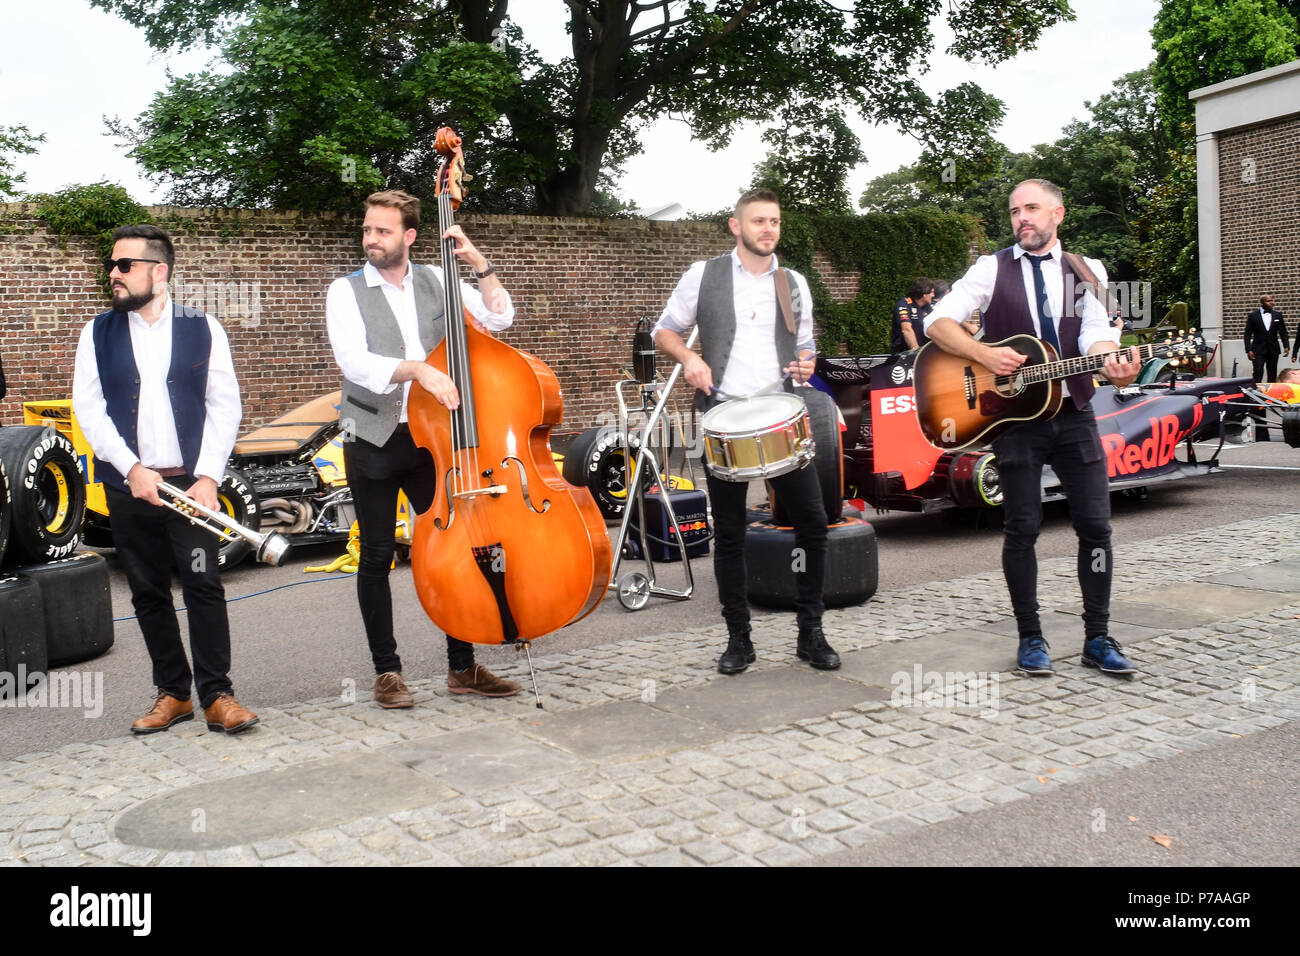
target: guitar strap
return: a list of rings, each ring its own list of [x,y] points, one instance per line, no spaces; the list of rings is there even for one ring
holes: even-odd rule
[[[782,268],[778,268],[775,274],[775,286],[778,303],[787,329],[791,335],[797,337],[796,321],[789,282],[788,272]]]
[[[1107,312],[1108,318],[1118,303],[1112,296],[1107,285],[1099,282],[1094,274],[1086,264],[1082,257],[1076,254],[1063,251],[1061,256],[1069,265],[1075,274],[1091,285],[1095,292],[1097,300],[1101,303]]]

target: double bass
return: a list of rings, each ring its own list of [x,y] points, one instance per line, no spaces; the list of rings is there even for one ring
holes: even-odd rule
[[[411,556],[416,592],[425,611],[438,627],[460,640],[486,644],[524,642],[553,632],[593,611],[606,591],[612,553],[603,518],[589,490],[565,482],[550,453],[549,432],[563,418],[559,381],[544,362],[476,329],[462,303],[454,238],[441,239],[446,337],[425,360],[451,378],[459,394],[459,408],[450,411],[422,388],[411,388],[407,414],[413,441],[431,452],[439,476],[432,504],[416,521]],[[437,132],[435,146],[442,157],[437,190],[440,235],[445,235],[463,196],[464,162],[460,137],[445,126]]]

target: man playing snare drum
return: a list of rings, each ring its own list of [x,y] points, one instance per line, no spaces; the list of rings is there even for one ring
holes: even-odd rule
[[[696,406],[702,413],[721,402],[806,382],[815,370],[811,294],[802,274],[778,267],[774,251],[780,236],[779,198],[768,189],[753,189],[741,195],[728,226],[738,242],[732,253],[693,263],[679,282],[656,326],[656,343],[682,366],[687,381],[696,388]],[[838,669],[841,658],[826,642],[822,629],[824,571],[827,545],[826,515],[814,469],[806,466],[769,479],[791,514],[797,546],[791,560],[797,579],[797,656],[820,670]],[[707,480],[715,527],[714,563],[722,614],[730,632],[728,645],[718,662],[719,673],[738,674],[756,659],[751,639],[744,551],[748,482],[722,480],[709,473]],[[688,348],[683,338],[698,321],[701,355]]]

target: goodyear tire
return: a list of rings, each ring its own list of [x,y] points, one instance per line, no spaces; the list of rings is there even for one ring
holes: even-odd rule
[[[38,426],[0,427],[0,458],[8,474],[11,508],[11,530],[5,560],[10,564],[43,562],[69,556],[77,547],[86,504],[86,487],[72,443],[52,427]]]
[[[0,566],[2,566],[10,532],[11,516],[11,504],[6,472],[2,461],[0,461]]]
[[[45,628],[43,638],[50,668],[88,660],[107,652],[113,646],[114,638],[107,562],[101,555],[83,552],[68,558],[14,569],[19,575],[37,584],[43,609]]]
[[[45,619],[39,588],[32,580],[11,572],[0,572],[0,701],[12,700],[14,692],[25,694],[31,685],[30,679],[22,681],[23,687],[18,687],[18,674],[44,674],[48,668]]]
[[[562,473],[565,480],[574,485],[587,488],[592,494],[605,519],[620,519],[627,504],[627,491],[624,468],[626,454],[619,429],[612,425],[585,430],[573,441],[565,455]],[[630,436],[633,455],[640,449],[639,435]]]
[[[862,603],[876,592],[878,585],[878,552],[874,528],[862,519],[848,518],[829,527],[823,598],[827,608],[843,607]],[[744,545],[748,584],[748,598],[751,603],[765,608],[794,609],[797,590],[791,557],[796,546],[794,529],[755,521],[748,526]]]
[[[251,482],[243,472],[235,468],[228,466],[218,489],[218,510],[236,522],[253,531],[260,531],[261,515],[260,500]],[[253,550],[252,544],[242,539],[232,542],[222,542],[218,552],[218,566],[223,569],[232,567],[243,561]]]
[[[809,467],[814,468],[826,513],[828,526],[840,522],[843,512],[843,462],[842,437],[834,401],[829,395],[816,389],[803,389],[816,449],[816,453]],[[769,484],[769,496],[772,504],[773,520],[780,525],[789,524],[791,518]]]

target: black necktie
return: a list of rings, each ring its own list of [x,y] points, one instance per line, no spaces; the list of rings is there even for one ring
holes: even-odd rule
[[[1053,320],[1048,311],[1048,302],[1044,277],[1042,271],[1042,262],[1051,258],[1050,254],[1039,256],[1026,253],[1026,257],[1032,262],[1034,286],[1036,294],[1039,322],[1042,333],[1042,339],[1054,348],[1059,358],[1061,354],[1061,348]]]

